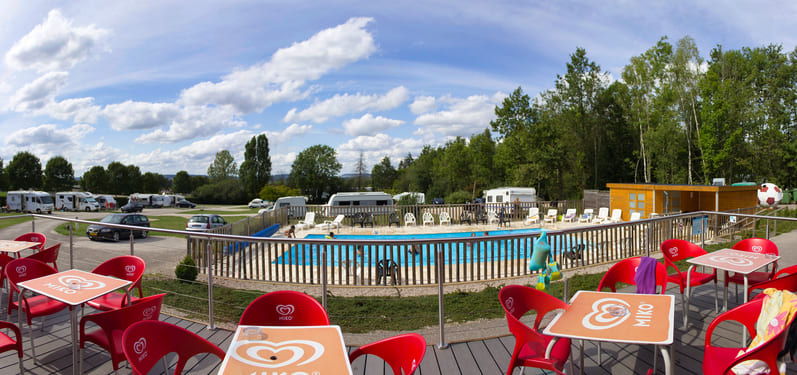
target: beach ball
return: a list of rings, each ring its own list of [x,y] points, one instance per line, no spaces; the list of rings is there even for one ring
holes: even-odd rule
[[[783,197],[783,193],[781,189],[775,185],[771,183],[762,183],[757,193],[758,202],[760,206],[766,207],[775,206],[780,203]]]

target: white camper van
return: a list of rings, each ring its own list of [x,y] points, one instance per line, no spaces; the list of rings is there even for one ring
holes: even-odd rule
[[[385,214],[393,212],[393,199],[391,195],[383,192],[345,192],[333,194],[324,208],[326,216],[333,217],[340,214],[352,215],[357,212],[366,212],[380,214]],[[356,209],[360,206],[363,206],[361,210]]]
[[[163,196],[156,194],[150,194],[134,193],[129,196],[130,201],[138,202],[147,207],[160,208],[164,206],[163,201],[164,201]]]
[[[289,215],[293,217],[304,217],[306,210],[306,198],[303,196],[285,196],[277,199],[272,206],[265,209],[262,209],[268,212],[285,207],[289,207],[288,208]]]
[[[85,211],[99,211],[100,206],[91,193],[83,192],[57,192],[55,196],[55,201],[54,206],[56,210]]]
[[[9,191],[7,194],[7,205],[9,210],[13,210],[19,212],[41,213],[46,212],[51,214],[54,208],[52,197],[48,193],[40,191],[31,191]]]
[[[487,190],[484,192],[485,198],[485,204],[488,210],[498,210],[503,207],[507,212],[512,213],[514,209],[512,203],[519,202],[535,202],[537,199],[535,188],[523,187],[503,187]]]
[[[419,204],[421,205],[425,204],[425,195],[424,193],[416,192],[403,192],[392,197],[392,198],[395,204],[396,203],[406,196],[410,196],[415,198],[415,204]]]

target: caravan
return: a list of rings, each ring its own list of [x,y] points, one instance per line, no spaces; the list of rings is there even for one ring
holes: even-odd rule
[[[55,202],[54,204],[55,210],[66,211],[99,211],[100,206],[91,193],[83,192],[57,192],[55,196]]]
[[[411,198],[407,198],[415,204],[421,205],[425,204],[425,194],[417,192],[403,192],[392,197],[393,201],[397,204],[404,196],[408,196]],[[412,198],[415,198],[413,202]]]
[[[345,192],[333,194],[330,198],[324,209],[324,216],[333,217],[339,214],[350,216],[358,212],[363,212],[379,214],[387,214],[393,211],[393,199],[391,195],[383,192]],[[362,205],[363,209],[359,209]]]
[[[51,214],[54,208],[52,197],[48,193],[40,191],[31,191],[9,191],[7,194],[7,207],[9,211],[13,210],[19,212],[41,213],[46,212]]]
[[[288,208],[288,215],[292,217],[304,217],[306,210],[306,198],[303,196],[284,196],[277,199],[272,206],[267,208],[261,209],[258,213],[270,212],[282,208]]]
[[[514,209],[513,203],[535,202],[537,199],[535,188],[523,187],[503,187],[487,190],[484,192],[486,205],[488,210],[493,210],[497,212],[503,207],[508,213],[513,213]]]
[[[146,207],[159,208],[164,206],[163,202],[164,200],[163,196],[156,194],[150,194],[134,193],[129,196],[129,201],[139,203]]]

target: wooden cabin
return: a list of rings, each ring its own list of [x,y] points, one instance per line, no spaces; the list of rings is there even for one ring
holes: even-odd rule
[[[757,206],[757,195],[758,185],[728,186],[706,185],[637,184],[632,183],[610,183],[606,185],[610,191],[610,206],[612,210],[618,208],[623,210],[622,220],[628,220],[633,212],[640,212],[643,218],[649,218],[651,214],[656,213],[661,214],[700,211],[726,211]]]

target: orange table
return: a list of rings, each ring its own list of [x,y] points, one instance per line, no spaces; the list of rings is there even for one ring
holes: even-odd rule
[[[78,374],[78,329],[76,312],[74,307],[111,292],[129,286],[133,282],[74,269],[18,283],[20,290],[18,301],[21,307],[22,293],[28,290],[54,299],[69,305],[72,334],[73,358],[73,374]],[[21,309],[18,313],[18,325],[22,328],[22,312]]]
[[[274,373],[285,374],[352,374],[340,327],[335,325],[327,326],[239,326],[228,349],[218,374],[270,374]]]
[[[558,314],[542,332],[553,337],[546,351],[546,358],[550,358],[551,351],[558,337],[575,339],[638,344],[653,344],[659,348],[664,358],[666,374],[672,374],[673,350],[671,346],[673,342],[674,322],[674,299],[673,295],[615,293],[587,291],[578,291],[572,298],[568,309]],[[581,351],[581,370],[583,374],[583,345]]]
[[[0,252],[19,254],[23,250],[36,246],[40,245],[40,242],[17,241],[11,240],[0,240]]]

